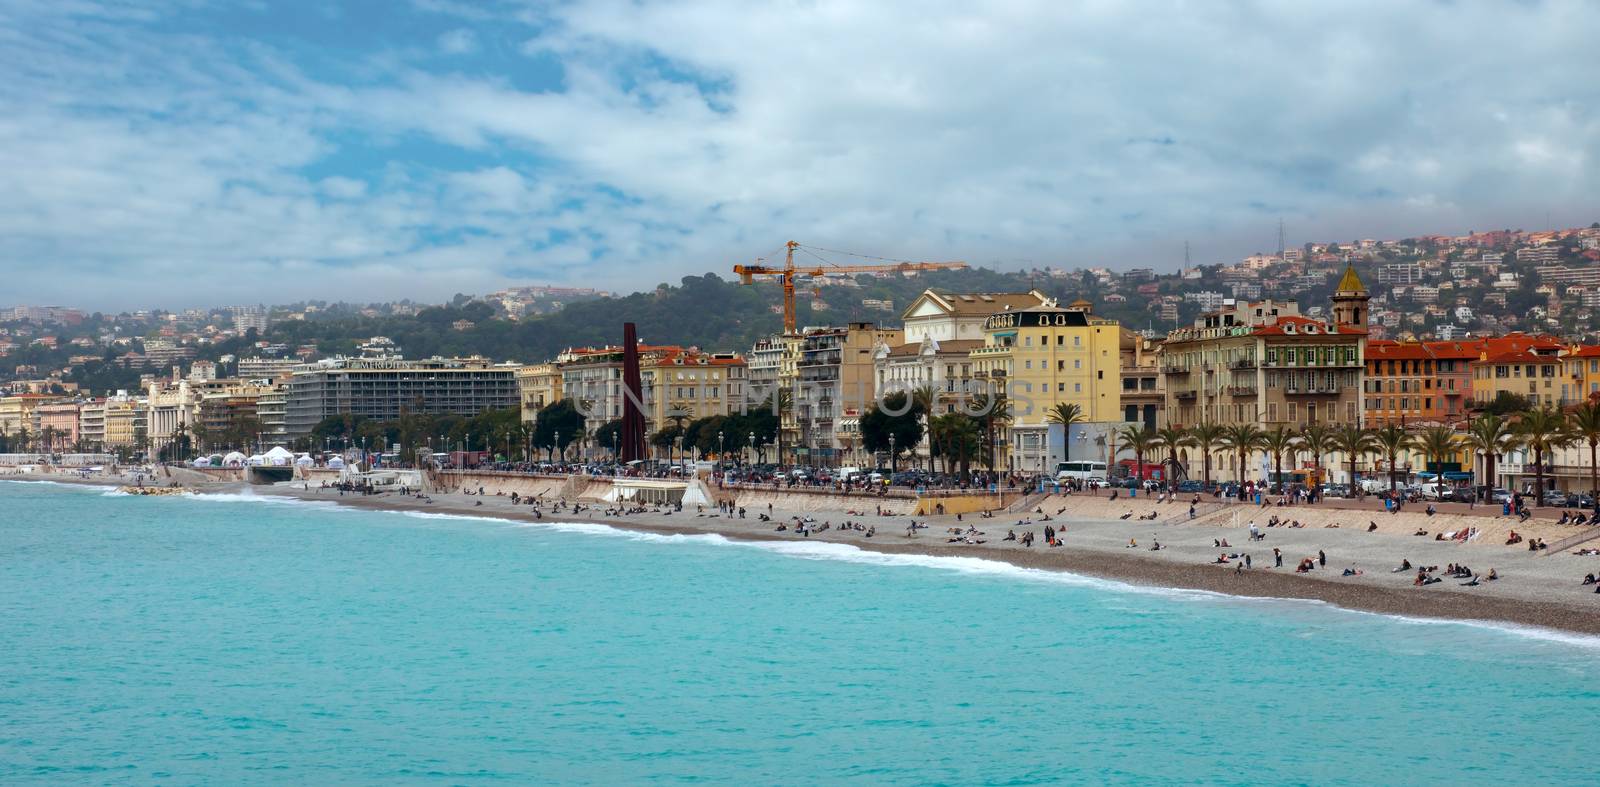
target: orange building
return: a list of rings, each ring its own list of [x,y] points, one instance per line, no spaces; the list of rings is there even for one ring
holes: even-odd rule
[[[1527,387],[1523,369],[1514,368],[1520,360],[1525,368],[1531,355],[1537,383],[1563,345],[1554,337],[1514,333],[1501,337],[1425,342],[1369,341],[1366,354],[1367,380],[1364,407],[1368,426],[1395,424],[1458,423],[1470,417],[1469,409],[1489,403],[1503,389],[1553,403],[1568,396],[1562,391]],[[1474,395],[1481,387],[1483,396]]]

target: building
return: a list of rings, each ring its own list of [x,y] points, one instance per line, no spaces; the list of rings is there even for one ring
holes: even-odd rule
[[[41,405],[54,401],[55,397],[45,394],[25,393],[0,397],[0,435],[11,437],[28,435],[30,445],[35,436],[34,431],[35,427],[34,412]]]
[[[1137,424],[1146,429],[1156,429],[1160,425],[1165,396],[1160,387],[1160,370],[1155,345],[1151,340],[1124,329],[1120,338],[1121,348],[1120,371],[1121,383],[1120,406],[1122,410],[1122,421]]]
[[[42,438],[48,434],[50,438],[48,445],[43,446],[48,451],[67,451],[77,445],[80,438],[80,404],[72,401],[57,401],[38,405],[33,411],[33,431]]]
[[[784,345],[782,336],[770,336],[757,339],[747,356],[747,382],[752,400],[764,400],[778,387],[784,351]]]
[[[260,333],[265,332],[270,322],[267,310],[261,306],[232,307],[232,321],[235,331],[242,335],[252,329]]]
[[[925,338],[941,342],[953,340],[984,341],[984,321],[991,315],[1000,312],[1037,306],[1046,302],[1049,298],[1036,290],[1024,293],[984,293],[958,294],[928,289],[917,297],[902,314],[904,329],[904,344],[920,344]]]
[[[1503,393],[1526,397],[1535,404],[1554,406],[1561,403],[1562,383],[1567,382],[1559,376],[1564,364],[1559,356],[1566,345],[1554,337],[1515,333],[1484,340],[1480,346],[1478,358],[1469,362],[1472,378],[1472,401],[1477,406],[1487,405]]]
[[[1199,317],[1192,326],[1171,332],[1160,351],[1165,418],[1169,425],[1189,427],[1199,423],[1247,423],[1269,428],[1280,425],[1298,428],[1315,423],[1361,424],[1366,307],[1365,290],[1352,270],[1348,270],[1334,297],[1332,323],[1301,317],[1296,303],[1268,301],[1238,304]]]
[[[999,449],[997,462],[1011,469],[1048,472],[1051,459],[1048,414],[1058,403],[1076,404],[1086,423],[1106,425],[1122,422],[1120,402],[1123,329],[1115,320],[1094,317],[1087,302],[1079,301],[1064,309],[1052,303],[994,314],[986,321],[984,346],[971,351],[974,378],[1005,394],[1010,404],[1012,421],[1006,445]],[[1081,429],[1066,437],[1065,456],[1072,457],[1084,452],[1080,446],[1076,451],[1072,441],[1089,431]]]
[[[1367,426],[1402,425],[1420,425],[1453,423],[1466,415],[1463,403],[1467,390],[1461,383],[1467,369],[1467,359],[1438,358],[1432,349],[1434,345],[1449,345],[1445,342],[1430,343],[1375,340],[1368,342],[1365,356],[1366,370],[1364,408]]]
[[[236,377],[245,380],[276,380],[288,377],[301,362],[297,359],[289,358],[250,357],[238,359]]]
[[[522,422],[532,423],[540,410],[560,399],[562,392],[562,379],[560,370],[551,362],[520,367],[516,373]]]
[[[482,358],[407,361],[400,359],[331,358],[298,367],[288,382],[284,435],[291,440],[307,436],[320,421],[330,416],[349,414],[381,421],[397,419],[402,413],[475,415],[487,410],[517,407],[519,402],[515,366],[493,364]]]
[[[792,386],[792,422],[796,439],[792,444],[797,460],[813,463],[834,463],[842,455],[853,455],[860,447],[859,418],[876,401],[874,351],[881,344],[899,345],[905,343],[902,329],[879,328],[872,323],[851,323],[844,327],[806,328],[788,344],[785,363],[793,362],[792,377],[780,377],[780,383]],[[788,370],[780,367],[780,375]]]
[[[640,370],[646,433],[650,434],[668,426],[712,416],[737,414],[760,404],[760,400],[748,399],[748,369],[744,358],[734,353],[707,353],[696,350],[671,347],[641,359]]]

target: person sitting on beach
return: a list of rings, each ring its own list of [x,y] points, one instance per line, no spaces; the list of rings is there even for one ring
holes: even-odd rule
[[[1212,563],[1217,564],[1225,564],[1229,562],[1227,555],[1219,553],[1218,558]]]
[[[1364,572],[1358,569],[1351,567],[1353,568],[1347,568],[1342,572],[1342,576],[1346,577],[1362,575]]]
[[[1160,541],[1153,540],[1152,546],[1149,549],[1149,551],[1161,551],[1164,547],[1158,542]]]
[[[1127,520],[1133,516],[1133,512],[1130,510],[1119,517],[1120,520]]]
[[[1488,581],[1493,581],[1499,579],[1497,572],[1494,568],[1491,568],[1489,572],[1485,578]]]
[[[1008,530],[1007,536],[1002,541],[1013,541],[1017,540],[1017,536],[1014,530]]]
[[[1393,573],[1399,573],[1408,571],[1413,568],[1408,559],[1403,559],[1401,566],[1393,570]]]
[[[1305,558],[1297,565],[1296,573],[1308,573],[1315,568],[1314,561],[1310,558]]]
[[[1028,531],[1023,534],[1020,543],[1025,547],[1031,548],[1033,544],[1034,538],[1032,531]]]
[[[1137,544],[1136,539],[1131,538],[1125,548],[1137,548]],[[1590,575],[1591,580],[1590,585],[1592,582],[1593,574]]]
[[[1512,545],[1523,542],[1523,537],[1514,530],[1511,530],[1505,543],[1507,545]]]

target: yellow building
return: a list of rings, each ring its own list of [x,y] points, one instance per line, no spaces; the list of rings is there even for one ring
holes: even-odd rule
[[[42,394],[19,394],[0,398],[0,433],[9,437],[15,437],[21,434],[28,434],[30,443],[34,436],[34,411],[38,406],[54,401],[55,397]]]
[[[1496,351],[1492,348],[1483,350],[1478,360],[1470,362],[1473,401],[1480,406],[1488,405],[1502,393],[1513,394],[1527,399],[1536,405],[1556,406],[1561,403],[1561,390],[1557,385],[1566,382],[1560,377],[1565,363],[1559,355],[1562,346],[1556,340],[1549,341]]]
[[[554,363],[543,363],[520,367],[515,374],[519,393],[521,420],[527,423],[533,422],[538,412],[546,406],[560,400],[562,393],[562,379],[560,371]]]
[[[681,421],[686,424],[700,418],[738,413],[745,397],[747,367],[744,359],[735,353],[706,353],[695,350],[671,347],[641,359],[640,372],[647,435]],[[752,407],[760,403],[747,403]]]
[[[1064,309],[1052,304],[996,313],[985,320],[984,347],[971,351],[975,378],[1005,392],[1012,406],[1012,425],[998,465],[1018,470],[1048,470],[1048,413],[1059,403],[1077,404],[1085,423],[1112,423],[1122,421],[1121,326],[1114,320],[1093,317],[1087,302],[1079,301]]]
[[[1563,357],[1567,373],[1562,385],[1561,398],[1565,404],[1574,404],[1583,402],[1600,393],[1600,346],[1574,346],[1569,348]]]

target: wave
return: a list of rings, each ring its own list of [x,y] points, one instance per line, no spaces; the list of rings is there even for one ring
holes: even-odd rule
[[[879,552],[849,544],[821,541],[753,541],[727,538],[716,534],[658,534],[593,523],[552,522],[548,523],[518,523],[517,527],[535,528],[656,543],[703,544],[752,549],[799,559],[824,560],[885,567],[909,567],[949,571],[964,575],[1049,583],[1126,594],[1150,596],[1194,602],[1218,602],[1233,605],[1263,604],[1315,608],[1380,618],[1389,622],[1411,625],[1467,627],[1525,639],[1600,651],[1600,636],[1487,620],[1420,617],[1345,608],[1320,599],[1311,599],[1236,595],[1207,590],[1144,585],[1057,570],[1030,568],[988,558]],[[488,517],[458,517],[464,519],[492,520]]]

